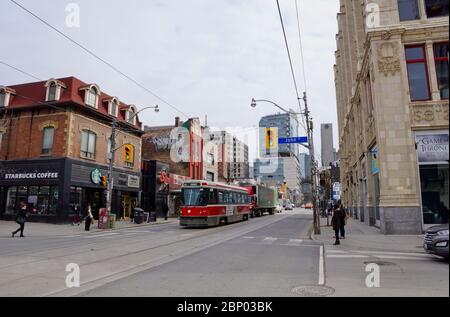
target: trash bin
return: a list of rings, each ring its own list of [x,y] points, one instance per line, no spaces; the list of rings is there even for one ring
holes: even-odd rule
[[[149,223],[150,221],[150,213],[146,212],[144,214],[144,223]]]
[[[150,212],[150,222],[156,222],[157,220],[157,216],[156,212]]]
[[[134,222],[137,224],[142,224],[144,221],[144,210],[140,208],[135,208],[134,211]]]

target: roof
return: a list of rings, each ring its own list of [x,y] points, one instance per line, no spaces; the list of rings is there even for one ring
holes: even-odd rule
[[[104,115],[113,118],[109,114],[107,101],[111,100],[115,96],[111,96],[101,91],[99,96],[98,109],[92,107],[85,104],[84,99],[84,90],[92,85],[99,87],[94,84],[88,84],[74,77],[66,77],[68,78],[52,79],[66,87],[62,91],[59,101],[53,102],[45,102],[46,90],[45,86],[48,81],[44,81],[8,86],[6,88],[14,90],[15,94],[11,99],[8,109],[21,109],[36,106],[42,103],[54,105],[71,103],[77,105],[81,108],[85,108],[91,110],[95,110]],[[126,111],[131,105],[120,102],[117,120],[126,123]],[[135,127],[141,130],[142,124],[137,116],[136,124]]]

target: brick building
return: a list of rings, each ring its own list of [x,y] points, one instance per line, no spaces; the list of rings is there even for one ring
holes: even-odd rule
[[[137,117],[137,107],[123,103],[117,98],[103,93],[98,85],[85,83],[73,77],[58,79],[51,79],[46,82],[38,82],[4,87],[0,87],[0,219],[11,219],[22,201],[28,203],[32,221],[63,222],[70,219],[74,206],[83,211],[89,202],[96,216],[100,208],[105,207],[105,187],[101,182],[101,177],[106,176],[111,155],[110,142],[112,120],[116,118],[119,129],[116,139],[117,149],[114,154],[114,189],[112,211],[118,214],[129,213],[133,204],[138,201],[140,188],[141,146],[142,125]],[[125,157],[124,149],[132,151]]]

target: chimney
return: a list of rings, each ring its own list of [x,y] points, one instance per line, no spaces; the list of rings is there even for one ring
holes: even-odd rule
[[[175,120],[175,127],[179,127],[180,125],[180,117],[176,117]]]

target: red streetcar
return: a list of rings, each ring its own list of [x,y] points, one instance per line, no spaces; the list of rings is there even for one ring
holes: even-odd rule
[[[248,220],[252,211],[251,199],[246,189],[240,187],[217,183],[202,181],[188,181],[184,183],[182,191],[184,199],[181,210],[180,225],[188,227],[208,227]]]

